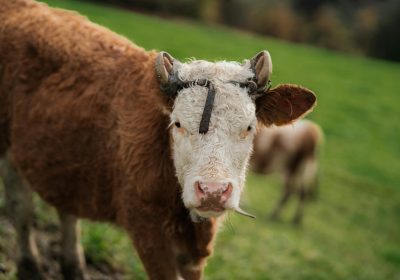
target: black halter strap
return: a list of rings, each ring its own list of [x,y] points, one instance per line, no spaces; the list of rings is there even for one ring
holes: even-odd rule
[[[175,75],[171,75],[168,87],[162,87],[161,89],[165,92],[171,96],[177,95],[180,90],[191,87],[196,86],[200,86],[208,88],[207,96],[203,111],[202,116],[199,127],[199,134],[205,134],[208,132],[216,93],[214,85],[210,81],[206,79],[199,79],[192,81],[183,82]],[[267,93],[271,86],[270,80],[265,87],[259,87],[256,80],[250,79],[245,82],[240,82],[232,81],[228,82],[237,85],[244,88],[247,88],[249,96],[254,100],[263,95]]]
[[[202,116],[199,127],[199,133],[201,134],[205,134],[208,132],[214,103],[216,91],[214,86],[209,80],[205,79],[200,79],[198,80],[186,82],[180,84],[178,89],[176,90],[178,91],[184,88],[188,88],[194,86],[202,86],[208,88],[208,91],[206,100],[203,111]]]
[[[199,134],[204,134],[208,133],[211,116],[212,111],[216,92],[214,87],[212,83],[208,83],[208,91],[206,100],[200,123],[199,130]]]

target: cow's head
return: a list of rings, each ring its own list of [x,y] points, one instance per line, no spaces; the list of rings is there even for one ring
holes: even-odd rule
[[[182,63],[174,59],[167,53],[161,52],[156,61],[156,69],[162,88],[173,100],[173,107],[170,115],[174,163],[178,180],[182,187],[182,198],[186,207],[191,210],[192,217],[204,217],[219,216],[227,210],[238,210],[241,193],[243,189],[248,162],[252,149],[253,140],[258,122],[268,126],[273,124],[278,125],[287,124],[304,115],[315,105],[316,97],[310,90],[294,85],[285,84],[268,90],[269,79],[272,69],[272,64],[269,52],[263,51],[250,60],[246,60],[243,64],[232,62],[211,62],[195,60],[187,63]]]

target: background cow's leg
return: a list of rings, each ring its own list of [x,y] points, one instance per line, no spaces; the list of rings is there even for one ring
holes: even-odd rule
[[[299,169],[297,173],[297,185],[299,186],[297,189],[297,193],[299,201],[298,205],[293,221],[294,224],[300,224],[302,220],[304,211],[305,203],[307,199],[315,199],[317,190],[318,168],[315,155],[309,155],[308,157],[304,158]]]
[[[278,219],[283,208],[288,201],[291,196],[292,195],[294,186],[293,185],[293,178],[289,175],[288,174],[285,178],[285,181],[281,196],[278,203],[275,208],[272,212],[271,215],[271,219],[276,220]]]
[[[298,202],[298,206],[295,215],[293,219],[293,223],[297,225],[301,224],[303,216],[304,211],[304,207],[306,198],[306,192],[303,185],[301,187],[298,193],[298,197],[299,201]]]
[[[308,199],[316,201],[318,199],[319,193],[319,175],[317,167],[316,170],[314,172],[311,182],[307,183],[309,184],[305,186],[307,200]],[[316,161],[314,158],[315,165],[317,165]]]
[[[80,242],[80,225],[78,220],[75,216],[68,214],[58,212],[59,214],[61,225],[61,245],[62,249],[61,264],[61,268],[64,279],[69,280],[75,279],[78,280],[86,279],[84,272],[85,266],[85,260],[84,256],[83,249]]]
[[[34,210],[32,198],[32,192],[24,182],[15,169],[6,158],[2,164],[3,168],[4,183],[6,198],[6,206],[8,214],[15,229],[17,234],[17,240],[19,248],[19,252],[18,269],[17,274],[19,279],[44,279],[39,266],[39,255],[32,231],[32,227],[34,216]]]

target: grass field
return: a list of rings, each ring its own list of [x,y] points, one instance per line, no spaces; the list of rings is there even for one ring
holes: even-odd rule
[[[244,202],[245,208],[258,216],[255,221],[231,214],[218,238],[215,253],[210,259],[206,271],[206,279],[400,279],[400,83],[400,65],[336,53],[307,46],[291,44],[224,28],[179,20],[167,20],[71,0],[46,0],[49,5],[78,11],[88,16],[91,20],[122,34],[144,48],[168,51],[180,60],[189,57],[213,60],[241,60],[251,57],[263,48],[270,51],[274,64],[272,80],[275,85],[282,82],[299,83],[315,91],[318,96],[318,106],[309,117],[322,125],[326,136],[326,142],[321,157],[322,172],[319,200],[307,208],[304,226],[296,229],[288,222],[293,210],[293,205],[286,210],[282,222],[270,222],[267,218],[279,195],[280,187],[278,177],[267,178],[249,174]],[[83,240],[87,255],[98,261],[106,260],[116,264],[125,271],[128,279],[145,279],[145,274],[125,234],[109,225],[93,224],[85,221]],[[45,221],[54,219],[53,215],[48,215],[43,207],[39,215]]]

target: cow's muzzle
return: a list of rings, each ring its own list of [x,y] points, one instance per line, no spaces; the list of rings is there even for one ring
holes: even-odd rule
[[[206,212],[222,212],[227,209],[225,209],[225,204],[231,196],[233,188],[231,183],[227,183],[205,182],[197,181],[194,186],[195,190],[196,196],[200,202],[200,205],[196,209],[197,211]]]

